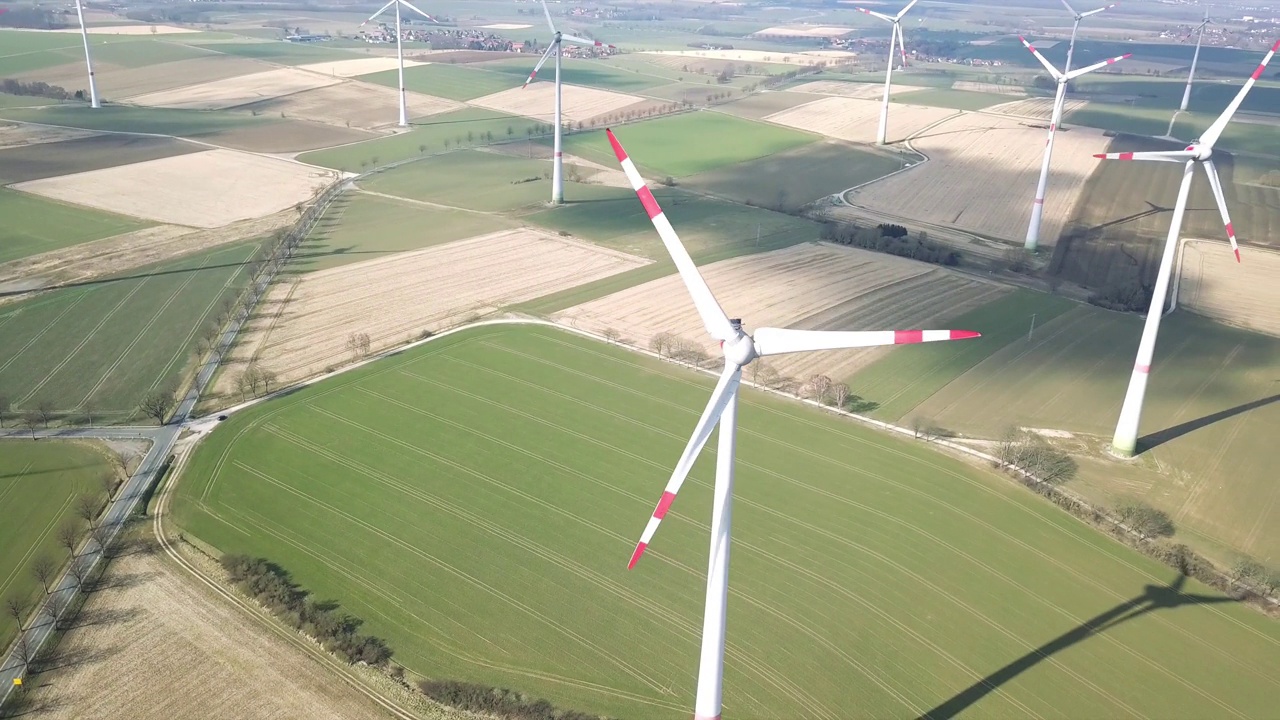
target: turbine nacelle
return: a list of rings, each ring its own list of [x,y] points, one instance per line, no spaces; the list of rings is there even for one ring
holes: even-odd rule
[[[731,319],[731,325],[737,333],[736,337],[721,342],[721,348],[727,365],[731,364],[740,368],[748,365],[760,356],[753,338],[744,331],[741,324],[741,320]]]

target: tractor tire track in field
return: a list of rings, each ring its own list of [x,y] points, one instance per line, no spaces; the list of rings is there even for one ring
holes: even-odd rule
[[[0,365],[0,372],[4,371],[45,334],[55,327],[59,321],[78,305],[93,290],[84,290],[79,295],[76,300],[72,303],[60,313],[47,325],[18,350],[8,361]]]
[[[55,524],[62,519],[64,514],[74,499],[75,495],[70,494],[34,542],[28,548],[26,552],[18,561],[14,568],[0,585],[0,594],[4,593],[15,579],[17,574],[24,566],[52,531]]]

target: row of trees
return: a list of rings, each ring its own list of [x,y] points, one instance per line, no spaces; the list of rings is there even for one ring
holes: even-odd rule
[[[257,362],[251,362],[236,376],[236,387],[243,400],[249,395],[257,397],[261,394],[270,394],[272,386],[276,384],[278,379],[277,373],[267,368],[259,366]]]
[[[997,444],[996,456],[1002,465],[1016,467],[1032,474],[1041,482],[1056,486],[1074,478],[1078,469],[1077,463],[1070,455],[1055,447],[1040,435],[1015,426],[1006,430]]]
[[[72,93],[63,88],[40,81],[24,82],[10,78],[0,79],[0,92],[13,95],[42,97],[60,100],[64,100],[74,97],[78,99],[84,99],[84,90],[78,90]]]
[[[549,701],[512,690],[487,686],[473,683],[445,680],[423,680],[418,683],[422,693],[441,704],[489,717],[495,717],[507,720],[599,720],[600,716],[592,715],[573,710],[558,709]]]
[[[357,632],[363,621],[355,617],[338,611],[336,603],[316,601],[289,579],[288,575],[282,568],[261,558],[251,558],[246,555],[224,555],[220,561],[230,580],[244,592],[289,625],[317,641],[326,649],[351,664],[362,663],[377,667],[385,666],[393,654],[391,649],[379,638]]]
[[[961,254],[947,246],[930,240],[927,234],[923,232],[913,236],[900,225],[882,224],[864,227],[852,222],[826,221],[822,227],[819,238],[832,242],[946,266],[959,266],[963,260]]]

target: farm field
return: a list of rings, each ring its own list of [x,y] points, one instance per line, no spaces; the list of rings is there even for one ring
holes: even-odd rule
[[[94,130],[159,134],[179,137],[196,138],[259,124],[266,125],[275,124],[278,120],[239,113],[214,111],[200,112],[175,109],[134,107],[109,105],[96,110],[88,110],[85,106],[77,104],[28,109],[16,108],[3,110],[3,117],[10,120],[57,125]]]
[[[599,88],[621,93],[642,93],[648,89],[671,82],[671,73],[665,69],[634,67],[618,67],[608,60],[593,60],[564,58],[561,72],[562,84]],[[505,78],[505,88],[519,90],[538,61],[534,57],[528,56],[476,64],[471,67]],[[554,85],[554,67],[551,60],[544,66],[536,83]],[[566,99],[565,108],[570,107]]]
[[[1007,102],[988,108],[990,112],[1013,116],[1024,117],[1047,121],[1051,120],[1053,111],[1054,99],[1037,97]],[[1072,99],[1064,99],[1063,110],[1063,117],[1067,117],[1089,105],[1087,101]]]
[[[73,285],[0,306],[0,332],[6,339],[0,346],[0,386],[8,390],[16,410],[30,409],[41,400],[50,399],[58,412],[78,419],[89,401],[98,408],[102,418],[119,421],[134,418],[139,399],[146,392],[178,378],[190,362],[198,331],[213,320],[222,299],[236,296],[246,283],[246,265],[258,250],[256,242],[218,248],[167,263],[142,268],[120,276]]]
[[[883,85],[875,83],[865,83],[838,81],[811,81],[788,87],[788,91],[824,95],[847,97],[868,100],[881,100],[883,96]],[[925,89],[917,86],[895,84],[891,88],[891,98],[902,94],[913,93]]]
[[[752,328],[767,326],[830,330],[853,330],[934,328],[949,318],[1007,293],[1005,288],[895,257],[824,243],[807,243],[775,251],[745,256],[702,266],[701,271],[722,304]],[[678,275],[671,275],[556,313],[553,320],[601,335],[607,328],[621,331],[627,343],[646,348],[653,337],[665,331],[700,347],[712,358],[717,356],[717,343],[708,337],[690,300],[679,293],[683,285]],[[868,349],[785,356],[763,363],[783,377],[803,382],[817,373],[841,380],[892,351],[896,358],[905,350]]]
[[[352,333],[367,333],[374,353],[420,338],[424,331],[438,332],[472,318],[488,315],[507,306],[645,265],[646,260],[530,229],[501,231],[355,264],[313,272],[274,287],[266,298],[259,319],[241,339],[216,391],[233,394],[234,364],[255,361],[277,373],[282,384],[314,376],[354,359],[345,342]],[[494,267],[506,268],[502,274],[494,275]],[[378,294],[369,294],[369,287],[379,287]]]
[[[487,327],[452,336],[235,415],[199,447],[177,489],[172,518],[182,531],[224,550],[268,557],[304,586],[366,620],[363,630],[387,639],[399,661],[418,673],[519,689],[566,707],[616,716],[683,717],[694,689],[711,473],[710,457],[701,460],[642,564],[628,573],[625,560],[710,389],[711,378],[548,328]],[[1280,630],[1270,619],[1227,601],[1089,529],[1008,480],[812,409],[746,390],[741,415],[725,710],[746,717],[845,717],[850,706],[869,716],[975,713],[994,716],[1054,715],[1067,709],[1082,716],[1267,715],[1280,682],[1268,669],[1280,660]]]
[[[945,89],[927,88],[899,98],[892,98],[890,102],[898,104],[908,104],[973,111],[983,110],[1008,101],[1008,94],[993,94]]]
[[[499,216],[430,206],[368,192],[344,193],[335,199],[325,214],[295,253],[286,271],[290,273],[305,273],[372,259],[509,228],[513,223]]]
[[[695,59],[731,60],[736,62],[763,63],[780,63],[786,65],[814,65],[819,63],[836,64],[844,60],[853,58],[854,54],[835,50],[833,54],[821,51],[756,50],[743,49],[730,50],[677,50],[643,51],[641,54]]]
[[[729,198],[739,202],[764,206],[792,208],[879,178],[902,168],[902,160],[894,155],[837,141],[821,141],[771,155],[767,157],[727,166],[690,176],[681,183],[682,187]]]
[[[1230,328],[1186,312],[1176,312],[1163,321],[1144,410],[1139,446],[1146,449],[1139,465],[1155,471],[1144,483],[1118,483],[1114,463],[1103,463],[1097,477],[1083,478],[1082,489],[1109,501],[1119,495],[1136,495],[1167,511],[1180,527],[1186,526],[1191,543],[1210,550],[1236,549],[1273,562],[1280,554],[1280,504],[1271,469],[1276,461],[1274,430],[1280,420],[1280,387],[1273,372],[1280,361],[1280,339]],[[1032,341],[1018,340],[1003,347],[918,405],[913,412],[951,430],[996,438],[1009,423],[1062,430],[1110,440],[1129,377],[1141,330],[1141,317],[1080,306],[1038,326]]]
[[[362,57],[307,64],[296,66],[300,69],[334,77],[348,78],[399,68],[399,63],[395,57]],[[405,68],[417,67],[426,63],[405,58],[403,64]]]
[[[665,117],[627,125],[615,133],[639,169],[659,176],[668,175],[678,178],[740,162],[767,156],[813,142],[819,138],[814,135],[712,112],[695,112]],[[589,131],[566,136],[563,143],[564,151],[610,167],[617,166],[617,160],[603,131]]]
[[[258,101],[328,86],[340,82],[337,78],[329,77],[292,68],[280,68],[225,79],[137,96],[129,100],[135,104],[150,107],[198,110],[225,109]]]
[[[166,720],[207,715],[244,718],[307,716],[373,720],[393,717],[334,678],[332,670],[283,640],[173,565],[154,554],[133,553],[114,560],[105,578],[106,588],[91,594],[76,624],[58,646],[61,657],[86,659],[31,677],[30,704],[41,717],[65,720],[86,717],[128,717],[137,720]],[[121,677],[150,678],[155,682],[120,682]]]
[[[1157,270],[1181,176],[1176,166],[1100,161],[1086,182],[1065,233],[1052,258],[1051,269],[1059,277],[1095,288],[1140,277],[1149,282]],[[1274,210],[1280,206],[1280,189],[1260,184],[1259,176],[1276,166],[1268,160],[1216,152],[1214,157],[1239,241],[1280,246],[1280,217]],[[1209,185],[1201,174],[1194,179],[1182,233],[1185,238],[1226,238]],[[1166,150],[1174,147],[1168,142],[1120,136],[1110,143],[1110,151]]]
[[[203,54],[197,57],[132,67],[118,66],[103,66],[95,61],[95,75],[100,91],[107,100],[113,101],[194,84],[206,83],[268,70],[271,66],[251,60],[225,56]],[[78,62],[70,62],[21,74],[17,79],[28,81],[42,81],[72,90],[88,88],[82,56]]]
[[[323,87],[247,104],[242,109],[299,118],[341,126],[367,129],[393,125],[398,122],[399,100],[395,89],[374,84],[352,81],[345,81]],[[413,92],[406,92],[406,109],[409,120],[457,110],[463,106],[455,102]]]
[[[0,217],[5,218],[0,228],[0,264],[27,257],[140,229],[147,226],[146,222],[133,218],[88,209],[0,187]],[[0,151],[1,159],[5,151]]]
[[[44,596],[43,590],[31,575],[32,562],[43,556],[56,560],[61,567],[68,554],[57,542],[57,531],[63,522],[76,518],[75,502],[83,495],[103,495],[99,477],[114,472],[104,449],[88,442],[77,441],[0,439],[0,501],[5,509],[5,521],[0,527],[0,586],[0,597],[18,599],[32,603]],[[7,613],[0,620],[0,647],[7,647],[14,639],[17,627],[11,615]],[[7,391],[8,387],[0,383],[0,390]]]
[[[194,227],[210,228],[272,214],[309,200],[337,178],[335,173],[274,158],[224,149],[195,153],[15,184],[13,188],[50,198],[144,219]],[[253,177],[254,183],[243,182],[244,177]]]
[[[433,63],[414,67],[405,67],[404,79],[407,90],[456,101],[465,101],[521,86],[524,78],[514,82],[506,75],[465,66],[438,64]],[[360,76],[361,80],[396,88],[398,84],[398,72],[393,69]],[[531,64],[525,74],[533,69]]]
[[[877,135],[881,102],[844,97],[826,97],[765,117],[770,122],[852,142],[873,143]],[[907,139],[929,126],[956,113],[948,109],[910,105],[894,104],[890,108],[886,141],[893,143]]]
[[[555,87],[553,82],[533,83],[526,88],[517,87],[470,100],[471,105],[486,108],[506,114],[528,116],[554,125],[554,95]],[[562,84],[562,116],[565,122],[587,122],[599,116],[606,115],[645,100],[637,96],[594,88]]]
[[[905,207],[913,219],[960,228],[988,236],[1020,241],[1024,239],[1043,153],[1046,130],[1012,119],[983,114],[961,114],[912,139],[912,147],[931,159],[905,172],[852,193],[846,198],[852,204],[880,211],[902,212]],[[1094,168],[1100,162],[1091,156],[1106,149],[1109,142],[1100,132],[1080,129],[1060,133],[1055,143],[1055,160],[1041,228],[1042,246],[1053,246],[1072,212]],[[992,165],[994,157],[1000,157],[999,165]],[[984,182],[972,181],[979,176]]]
[[[209,47],[219,53],[269,62],[284,65],[301,65],[344,60],[362,57],[354,51],[321,46],[272,40],[260,42],[219,42]]]
[[[1178,264],[1180,279],[1177,285],[1176,300],[1180,307],[1219,321],[1280,338],[1280,313],[1276,312],[1280,299],[1276,294],[1280,287],[1274,280],[1280,276],[1280,252],[1256,247],[1245,248],[1249,262],[1237,264],[1226,241],[1184,240]]]
[[[486,212],[508,211],[547,203],[551,193],[551,182],[543,176],[551,171],[551,165],[547,160],[526,158],[477,150],[463,150],[399,166],[361,181],[360,186],[368,190],[405,198]],[[566,158],[565,165],[565,194],[567,202],[582,202],[615,197],[619,194],[615,188],[571,182],[574,165]],[[584,168],[580,171],[585,178],[597,171]]]
[[[106,134],[68,140],[25,145],[0,150],[0,186],[9,184],[113,167],[201,151],[207,148],[179,140],[150,136]]]
[[[730,115],[752,120],[761,120],[770,115],[814,101],[812,95],[787,91],[769,91],[752,94],[719,106],[718,110]]]
[[[297,159],[302,162],[352,172],[361,171],[370,165],[375,166],[422,155],[446,150],[444,143],[448,140],[450,148],[482,143],[479,139],[492,132],[496,141],[530,136],[529,132],[537,123],[527,118],[505,115],[479,108],[466,108],[411,122],[412,131],[352,144],[301,154]],[[467,142],[468,133],[472,133],[473,141]]]

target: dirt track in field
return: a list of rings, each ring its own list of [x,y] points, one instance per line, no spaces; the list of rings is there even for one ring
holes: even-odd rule
[[[772,252],[726,260],[700,268],[721,305],[742,316],[749,332],[763,326],[832,330],[940,329],[939,323],[1000,296],[1007,289],[916,262],[872,252],[822,243],[809,243]],[[614,328],[630,343],[647,348],[651,337],[665,331],[701,345],[711,358],[718,357],[719,350],[709,338],[678,276],[671,275],[562,311],[554,319],[595,333]],[[882,356],[886,349],[872,348],[769,358],[766,363],[783,375],[802,380],[819,373],[841,380]]]
[[[467,319],[647,264],[648,260],[537,230],[508,230],[379,259],[319,271],[283,281],[271,288],[231,355],[229,369],[220,375],[215,392],[232,394],[238,370],[251,359],[276,372],[283,383],[304,379],[353,359],[346,343],[350,333],[368,333],[373,353],[418,338],[424,330],[439,331]]]
[[[71,630],[57,651],[63,668],[34,677],[32,695],[38,718],[128,718],[132,720],[172,720],[178,718],[387,718],[392,716],[335,679],[331,671],[270,633],[159,556],[139,553],[116,559],[105,578],[107,587],[93,594],[80,617],[79,626]]]
[[[846,97],[826,97],[821,99],[767,116],[765,120],[834,138],[863,143],[875,142],[878,130],[882,102]],[[897,142],[907,138],[938,121],[957,114],[957,110],[900,104],[890,104],[887,133],[887,142]]]

